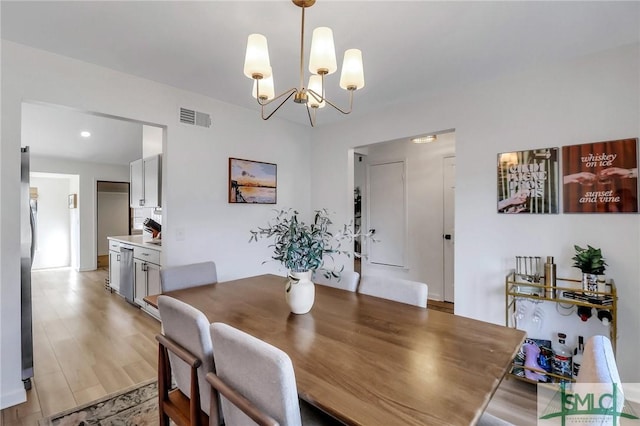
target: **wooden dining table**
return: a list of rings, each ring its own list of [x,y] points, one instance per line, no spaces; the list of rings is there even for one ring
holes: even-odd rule
[[[522,331],[468,318],[320,285],[316,285],[315,303],[310,313],[299,315],[290,313],[284,294],[286,278],[274,275],[261,275],[236,280],[169,292],[165,294],[189,304],[203,312],[211,322],[223,322],[246,332],[279,348],[288,354],[293,362],[299,397],[348,425],[471,425],[477,422],[508,369],[525,336]],[[144,300],[156,307],[158,295],[149,295]]]

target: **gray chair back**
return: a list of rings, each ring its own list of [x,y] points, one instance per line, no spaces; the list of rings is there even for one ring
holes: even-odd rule
[[[424,283],[395,278],[391,278],[365,275],[361,278],[358,292],[364,294],[387,299],[424,308],[427,306],[428,290],[428,285]]]
[[[602,335],[594,335],[587,339],[585,344],[582,362],[576,382],[579,383],[615,383],[621,386],[621,382],[612,346],[610,339]]]
[[[283,426],[301,426],[301,419],[296,382],[292,363],[288,355],[279,349],[257,338],[223,323],[213,323],[210,327],[212,341],[216,349],[214,355],[218,377],[254,404],[260,410],[266,413]],[[228,401],[225,397],[221,396],[222,414],[226,425],[243,425],[254,424],[244,412]]]
[[[344,271],[340,274],[340,278],[327,278],[321,273],[315,273],[315,271],[312,279],[314,283],[322,285],[345,290],[355,292],[358,286],[360,275],[358,272],[352,271]]]
[[[215,372],[212,343],[209,329],[210,323],[203,313],[190,305],[168,296],[160,295],[158,299],[158,307],[164,331],[164,335],[177,343],[203,362],[198,369],[198,385],[202,411],[209,415],[209,404],[211,388],[206,380],[206,373]],[[190,398],[191,372],[190,367],[183,361],[173,354],[169,353],[170,364],[177,386],[186,396]]]
[[[163,268],[160,270],[161,286],[162,293],[166,292],[209,284],[217,283],[217,272],[215,263],[212,261],[203,262]]]
[[[622,385],[615,358],[612,344],[610,339],[603,335],[594,335],[587,339],[584,348],[583,358],[575,384],[575,389],[579,389],[578,392],[589,392],[594,394],[594,398],[598,400],[605,394],[610,396],[606,399],[607,408],[615,408],[617,412],[622,412],[625,402],[624,391]],[[611,419],[604,416],[605,420],[600,423],[589,423],[592,424],[611,424]],[[613,394],[614,384],[616,387],[616,398],[615,403],[611,397]]]

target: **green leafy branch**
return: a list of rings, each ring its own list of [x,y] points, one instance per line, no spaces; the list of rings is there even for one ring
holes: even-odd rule
[[[604,273],[607,265],[602,255],[601,249],[597,249],[587,244],[587,248],[582,248],[577,245],[573,245],[576,253],[572,260],[575,262],[573,266],[579,268],[584,273],[600,275]]]
[[[351,251],[342,248],[342,243],[346,241],[351,242],[361,234],[353,231],[351,225],[344,225],[341,230],[334,235],[329,229],[332,224],[327,209],[315,210],[313,223],[307,224],[298,219],[299,212],[291,209],[277,211],[274,219],[265,226],[250,231],[251,235],[249,242],[253,242],[263,238],[273,238],[273,242],[268,246],[273,248],[273,260],[281,262],[285,267],[294,272],[301,272],[311,270],[323,270],[324,275],[328,278],[332,276],[338,278],[344,266],[339,271],[323,269],[325,256],[332,259],[334,255],[359,256]]]

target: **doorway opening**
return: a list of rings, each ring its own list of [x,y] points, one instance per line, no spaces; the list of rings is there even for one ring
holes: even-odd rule
[[[79,217],[77,205],[77,198],[79,182],[79,176],[70,174],[30,172],[30,198],[34,211],[34,254],[32,270],[68,267],[78,270],[78,251]]]
[[[97,199],[97,209],[96,213],[97,219],[97,264],[98,268],[107,268],[109,265],[109,249],[107,237],[112,236],[120,236],[131,235],[132,223],[132,210],[129,204],[129,182],[97,181],[96,187]]]
[[[81,271],[92,271],[97,268],[98,246],[106,243],[106,239],[98,239],[97,196],[96,182],[128,182],[130,178],[130,163],[145,157],[162,153],[166,137],[166,126],[98,112],[86,111],[55,104],[30,101],[22,103],[21,144],[29,147],[33,159],[31,169],[37,171],[78,174],[80,182],[75,193],[77,197],[77,207],[78,235],[73,237],[77,244],[75,269]],[[141,233],[143,219],[154,213],[154,220],[160,221],[161,209],[152,209],[152,212],[142,211],[133,217],[139,219],[132,224]]]
[[[451,130],[428,133],[437,137],[434,143],[412,143],[408,137],[357,147],[353,150],[354,196],[354,221],[364,231],[375,229],[376,243],[364,242],[361,246],[363,256],[359,273],[398,278],[427,283],[429,290],[429,307],[453,313],[454,291],[454,246],[455,228],[454,224],[455,180],[455,130]],[[358,203],[360,207],[360,217],[358,217]]]
[[[368,229],[363,212],[366,208],[364,195],[366,192],[366,154],[356,152],[354,155],[354,230],[357,234]],[[360,254],[365,253],[365,246],[366,242],[361,237],[357,237],[354,241],[354,252]],[[354,256],[354,271],[362,275],[362,270],[361,265],[362,261],[361,257]]]

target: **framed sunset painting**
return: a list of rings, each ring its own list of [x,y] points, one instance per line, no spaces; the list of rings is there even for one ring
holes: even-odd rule
[[[229,158],[229,203],[264,204],[276,204],[277,196],[277,164],[234,158]]]

